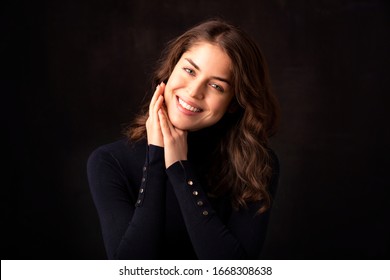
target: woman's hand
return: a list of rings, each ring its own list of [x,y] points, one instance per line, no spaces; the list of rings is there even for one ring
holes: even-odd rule
[[[158,109],[158,114],[160,122],[161,129],[163,137],[164,148],[165,164],[166,168],[170,167],[174,163],[181,160],[187,160],[187,153],[188,149],[187,142],[187,131],[185,131],[175,128],[170,121],[167,114],[165,108]]]
[[[146,126],[147,136],[148,145],[152,144],[153,145],[161,147],[164,147],[163,135],[162,135],[158,112],[162,107],[164,99],[163,95],[165,87],[165,83],[162,83],[157,86],[149,106],[149,116],[146,122]]]

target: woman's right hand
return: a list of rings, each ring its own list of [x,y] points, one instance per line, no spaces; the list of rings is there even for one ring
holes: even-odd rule
[[[147,134],[148,145],[152,144],[153,145],[161,147],[164,147],[163,137],[159,120],[158,111],[162,107],[164,100],[163,96],[165,88],[165,83],[161,83],[157,86],[149,106],[149,116],[146,122],[146,126]]]

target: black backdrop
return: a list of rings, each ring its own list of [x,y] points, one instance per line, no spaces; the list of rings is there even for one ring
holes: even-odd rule
[[[385,189],[389,187],[389,130],[387,109],[389,52],[389,11],[386,1],[286,1],[282,0],[242,1],[111,0],[29,1],[2,1],[1,24],[2,83],[1,87],[3,124],[2,166],[3,181],[1,189],[2,228],[1,259],[100,259],[105,257],[97,216],[88,188],[86,176],[86,161],[90,152],[99,145],[119,139],[123,125],[130,120],[149,86],[149,74],[165,42],[199,21],[212,16],[219,16],[241,26],[257,40],[269,62],[274,89],[282,107],[281,131],[270,140],[281,161],[281,179],[263,255],[266,259],[389,259],[389,200]]]

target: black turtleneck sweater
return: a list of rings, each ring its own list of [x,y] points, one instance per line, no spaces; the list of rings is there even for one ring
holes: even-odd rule
[[[178,161],[166,169],[164,162],[164,152],[163,148],[147,144],[145,140],[132,143],[125,138],[98,148],[90,155],[88,162],[88,177],[90,188],[99,218],[108,259],[258,259],[265,237],[269,214],[269,210],[263,214],[256,213],[261,206],[261,202],[249,203],[246,209],[233,210],[228,196],[215,198],[207,195],[208,188],[203,172],[208,169],[213,146],[204,141],[204,134],[188,133],[189,148],[188,161]],[[278,178],[279,168],[277,156],[270,150],[274,165],[274,174],[269,187],[271,194],[275,194]]]

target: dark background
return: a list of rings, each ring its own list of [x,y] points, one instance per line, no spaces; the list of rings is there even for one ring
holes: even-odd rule
[[[1,259],[101,259],[105,256],[97,215],[89,192],[86,175],[86,160],[91,151],[98,146],[119,139],[124,124],[132,118],[149,86],[150,73],[165,43],[199,21],[212,16],[220,16],[240,26],[256,39],[268,60],[275,92],[281,103],[282,119],[279,133],[270,141],[279,156],[281,164],[281,179],[263,255],[266,259],[389,259],[389,221],[389,127],[388,123],[389,11],[386,1],[286,1],[280,0],[200,1],[112,0],[28,1],[8,0],[1,3],[1,80],[2,134],[1,233]]]

